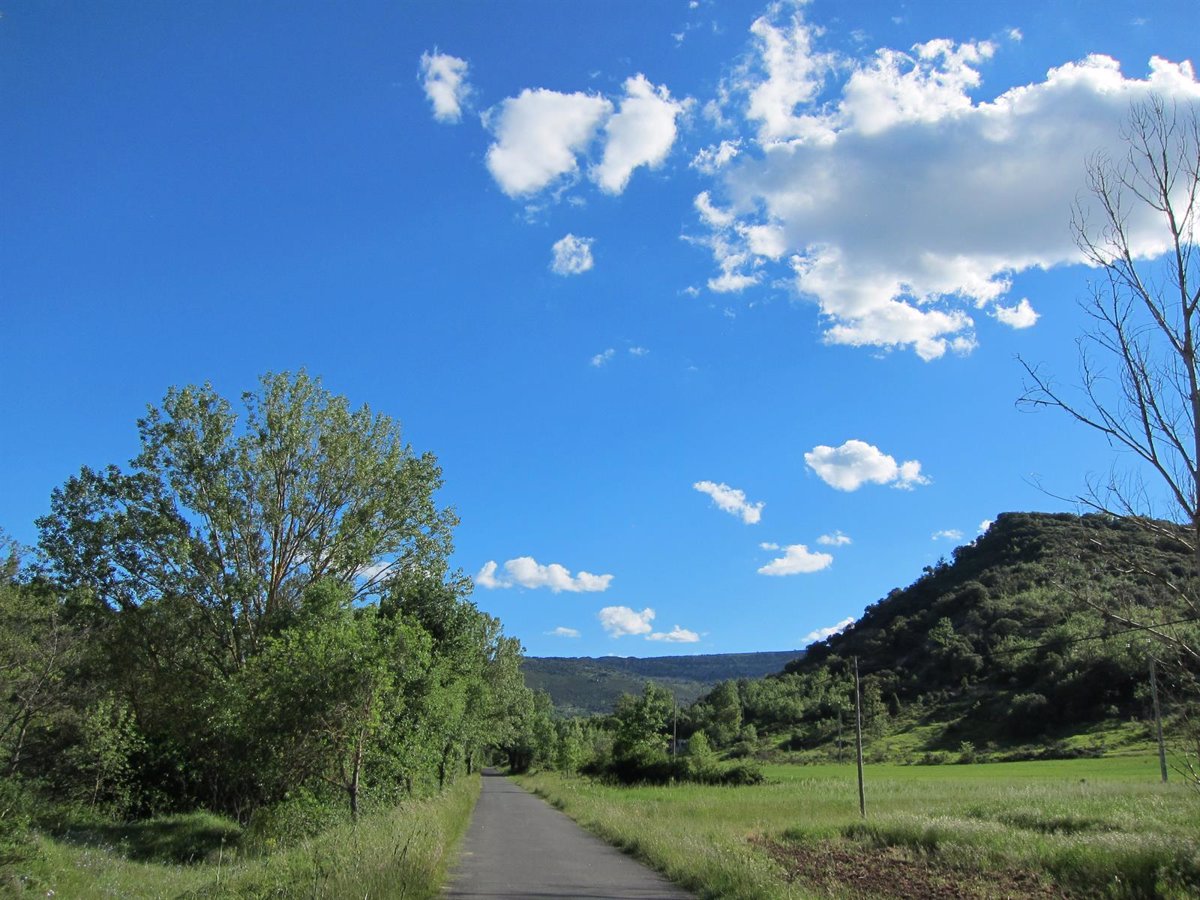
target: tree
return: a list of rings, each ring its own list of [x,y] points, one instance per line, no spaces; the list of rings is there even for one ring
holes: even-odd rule
[[[1103,436],[1114,448],[1133,455],[1141,464],[1137,470],[1092,483],[1079,500],[1088,507],[1126,519],[1188,549],[1194,565],[1182,578],[1153,572],[1189,606],[1193,616],[1200,615],[1200,597],[1195,590],[1200,571],[1200,373],[1197,356],[1200,339],[1200,263],[1194,238],[1200,191],[1200,113],[1195,106],[1177,107],[1155,98],[1131,108],[1124,136],[1128,154],[1122,159],[1097,158],[1088,166],[1089,203],[1078,206],[1073,222],[1076,241],[1087,262],[1100,273],[1084,305],[1093,325],[1079,340],[1080,382],[1076,390],[1063,390],[1038,368],[1022,360],[1028,379],[1023,402],[1029,406],[1055,408]],[[1183,674],[1200,662],[1200,648],[1191,629],[1179,629],[1121,611],[1109,598],[1084,598],[1111,619],[1146,631],[1158,638],[1160,649],[1175,657]],[[1165,495],[1165,506],[1154,501]]]
[[[287,718],[290,696],[311,704],[320,722],[301,723],[272,739],[278,762],[286,747],[313,777],[336,777],[355,808],[365,756],[394,717],[394,699],[409,684],[387,655],[396,646],[415,644],[379,615],[378,604],[359,609],[399,574],[418,572],[426,579],[444,579],[456,515],[433,501],[442,476],[432,454],[417,455],[402,441],[399,423],[324,391],[319,381],[302,372],[265,375],[257,393],[244,393],[242,415],[209,385],[174,388],[138,422],[142,450],[127,468],[84,469],[52,494],[50,513],[38,521],[49,576],[57,582],[72,623],[86,627],[101,650],[106,687],[129,703],[154,766],[185,783],[174,791],[238,813],[269,799],[273,791],[251,772],[241,781],[230,776],[238,760],[261,757],[269,737],[253,730],[222,727],[224,712],[242,687],[255,682],[262,689],[251,697],[279,700],[271,711]]]

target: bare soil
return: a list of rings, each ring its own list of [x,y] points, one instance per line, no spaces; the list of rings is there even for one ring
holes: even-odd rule
[[[798,882],[818,893],[834,897],[850,897],[877,900],[1003,900],[1021,898],[1068,898],[1072,896],[1043,876],[1028,871],[1008,870],[982,872],[955,867],[901,848],[879,848],[829,841],[813,843],[786,842],[756,837],[752,842],[783,868],[789,883]]]

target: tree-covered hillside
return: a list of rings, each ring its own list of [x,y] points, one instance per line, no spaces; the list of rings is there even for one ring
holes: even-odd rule
[[[1191,570],[1185,547],[1165,532],[1156,535],[1134,523],[1097,515],[1007,513],[1000,516],[982,537],[955,550],[951,561],[928,567],[917,581],[870,606],[851,628],[814,645],[777,677],[721,685],[692,709],[691,720],[719,743],[768,737],[773,745],[806,751],[835,742],[852,721],[852,657],[859,658],[868,736],[878,738],[903,731],[920,731],[919,749],[955,749],[965,740],[1002,746],[1082,729],[1095,722],[1148,715],[1147,667],[1153,640],[1143,631],[1129,629],[1122,618],[1165,624],[1191,615],[1176,590]],[[1165,627],[1197,631],[1196,622],[1182,622]]]
[[[781,670],[785,665],[801,656],[802,650],[733,654],[714,654],[636,658],[606,656],[598,658],[547,657],[524,659],[522,668],[527,684],[531,689],[548,692],[557,710],[570,715],[612,712],[622,694],[641,694],[646,681],[653,681],[670,690],[680,704],[689,705],[723,680],[761,677]]]

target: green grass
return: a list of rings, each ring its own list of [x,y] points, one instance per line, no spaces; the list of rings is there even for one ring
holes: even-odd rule
[[[1184,784],[1159,784],[1156,758],[1143,755],[1110,758],[944,766],[869,765],[866,770],[867,820],[859,818],[855,772],[853,765],[768,766],[765,786],[729,788],[692,786],[617,788],[545,773],[520,779],[590,829],[653,865],[672,879],[706,897],[749,898],[798,898],[827,893],[801,881],[789,883],[783,867],[762,848],[762,839],[798,854],[850,851],[863,857],[914,861],[971,881],[976,896],[987,896],[989,880],[1003,886],[1003,876],[1026,873],[1082,896],[1140,897],[1200,895],[1200,797]]]
[[[364,817],[357,825],[339,825],[294,846],[264,854],[238,856],[236,824],[204,814],[155,820],[121,828],[76,830],[57,838],[37,834],[34,856],[0,871],[0,892],[6,895],[105,898],[256,898],[300,896],[318,898],[425,898],[437,896],[478,797],[479,778],[464,779],[442,794],[423,800],[415,800]],[[184,835],[199,839],[199,844],[189,844]],[[212,837],[219,832],[226,838],[212,843]]]

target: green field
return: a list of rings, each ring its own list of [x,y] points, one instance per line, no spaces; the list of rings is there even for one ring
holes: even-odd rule
[[[867,819],[860,818],[854,765],[768,766],[768,783],[753,787],[613,787],[548,773],[519,779],[590,829],[642,859],[701,896],[731,898],[797,898],[819,896],[946,897],[1077,896],[1142,897],[1192,897],[1200,895],[1200,795],[1180,783],[1160,784],[1156,756],[1142,755],[1110,758],[943,766],[868,765],[866,772]]]

